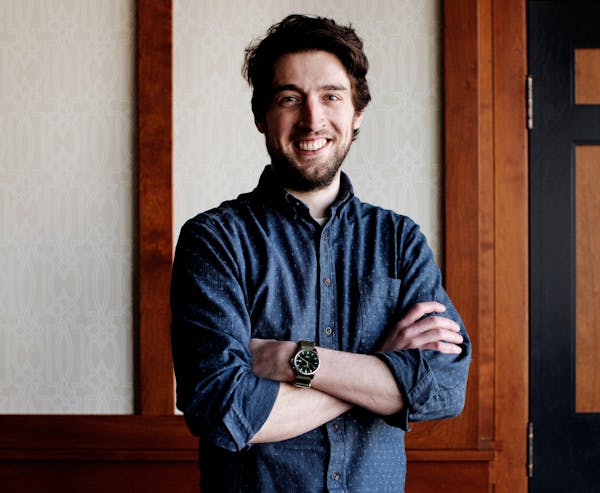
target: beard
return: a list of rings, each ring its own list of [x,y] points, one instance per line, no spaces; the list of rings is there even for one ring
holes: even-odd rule
[[[351,142],[341,148],[338,148],[330,160],[317,166],[306,169],[294,159],[288,155],[272,148],[267,141],[267,149],[271,159],[271,167],[281,185],[286,189],[299,192],[317,191],[328,187],[333,181],[350,149]]]

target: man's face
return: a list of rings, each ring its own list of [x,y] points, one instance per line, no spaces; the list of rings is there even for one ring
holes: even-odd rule
[[[272,160],[272,165],[283,186],[291,190],[300,191],[319,190],[331,184],[339,175],[339,169],[350,147],[354,131],[359,128],[363,114],[357,114],[354,108],[350,80],[344,67],[336,56],[326,51],[310,51],[283,55],[275,64],[272,87],[273,95],[264,120],[257,123],[258,129],[265,134],[266,146]]]

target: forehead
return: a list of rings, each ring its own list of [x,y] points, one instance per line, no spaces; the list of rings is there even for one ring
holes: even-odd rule
[[[296,86],[300,89],[313,89],[318,87],[335,86],[350,88],[350,80],[345,68],[337,56],[327,51],[316,50],[285,54],[275,61],[272,84],[274,88],[292,85]]]

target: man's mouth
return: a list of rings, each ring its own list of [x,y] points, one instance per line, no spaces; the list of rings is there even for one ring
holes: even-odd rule
[[[296,142],[296,147],[302,151],[314,152],[321,149],[327,145],[328,140],[324,138],[320,138],[318,139],[304,140],[300,140]]]

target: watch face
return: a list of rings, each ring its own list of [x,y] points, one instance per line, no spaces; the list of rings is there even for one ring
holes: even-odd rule
[[[297,353],[294,358],[294,365],[298,373],[305,375],[311,375],[315,373],[318,368],[319,364],[319,360],[318,356],[316,352],[312,350],[302,350]]]

